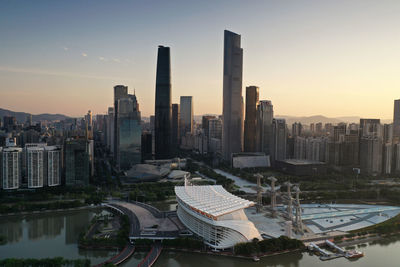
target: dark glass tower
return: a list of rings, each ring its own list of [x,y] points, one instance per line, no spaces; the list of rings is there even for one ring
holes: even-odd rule
[[[155,114],[155,155],[156,159],[165,159],[171,157],[171,119],[172,115],[171,108],[171,76],[170,53],[170,47],[159,46],[158,49],[157,65],[156,80]]]

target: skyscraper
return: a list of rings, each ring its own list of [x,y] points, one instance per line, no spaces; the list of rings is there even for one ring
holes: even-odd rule
[[[114,131],[113,137],[114,141],[113,143],[113,147],[112,151],[114,155],[114,159],[117,159],[118,151],[118,146],[116,145],[118,141],[117,139],[118,137],[118,100],[128,95],[128,87],[123,85],[118,85],[114,87],[114,125],[113,133]]]
[[[179,132],[180,128],[180,108],[179,104],[172,104],[172,127],[171,131],[172,135],[172,140],[171,142],[172,146],[172,150],[175,151],[177,150],[179,146],[180,134]]]
[[[271,155],[272,150],[273,138],[273,129],[272,125],[273,117],[273,106],[271,102],[272,101],[264,100],[259,103],[257,111],[257,150],[261,152],[265,152],[266,155]]]
[[[244,127],[244,152],[257,152],[256,145],[256,125],[257,117],[256,115],[257,111],[257,107],[259,103],[259,88],[255,86],[246,87],[246,109]]]
[[[171,106],[171,75],[170,52],[170,47],[159,46],[158,49],[157,65],[156,80],[155,114],[155,155],[156,159],[163,159],[171,157],[171,119],[172,115]]]
[[[223,75],[223,116],[222,149],[222,155],[225,161],[230,161],[232,153],[241,152],[243,147],[243,108],[242,85],[243,52],[241,45],[241,38],[238,34],[225,30],[224,33],[224,52]]]
[[[77,185],[89,185],[89,174],[90,170],[88,141],[84,139],[76,139],[74,140],[67,140],[65,147],[65,163],[66,181],[66,185],[72,186]]]
[[[193,101],[192,96],[181,96],[180,99],[180,136],[185,136],[187,132],[193,134]]]
[[[272,146],[273,148],[271,151],[271,162],[274,163],[276,159],[277,160],[285,160],[286,158],[287,135],[287,129],[285,119],[273,119],[273,142]]]
[[[118,130],[117,143],[115,144],[117,148],[117,167],[122,170],[127,170],[132,167],[132,165],[141,163],[141,136],[142,132],[141,123],[141,114],[139,110],[139,105],[137,101],[136,95],[127,94],[125,97],[123,97],[118,100],[118,111],[117,126]]]
[[[393,137],[395,142],[398,143],[400,140],[400,99],[396,99],[398,100],[394,100],[394,105],[393,124]]]

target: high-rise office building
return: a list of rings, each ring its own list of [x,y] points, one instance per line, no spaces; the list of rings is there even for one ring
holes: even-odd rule
[[[142,135],[141,145],[141,149],[142,161],[147,160],[151,160],[152,158],[152,136],[151,132],[143,132]]]
[[[246,88],[246,107],[245,111],[244,132],[244,152],[257,152],[256,145],[256,133],[257,111],[257,107],[259,103],[259,88],[256,86],[250,86]]]
[[[221,149],[222,129],[222,122],[220,118],[216,118],[214,119],[210,119],[208,122],[209,131],[208,132],[208,151],[212,152],[213,153],[221,153]]]
[[[84,139],[75,139],[71,140],[67,140],[65,146],[65,159],[66,185],[72,186],[77,185],[88,185],[89,183],[90,166],[89,159],[89,154],[88,141]]]
[[[159,46],[158,49],[157,65],[156,80],[155,112],[155,155],[156,159],[165,159],[171,157],[171,119],[172,115],[171,98],[171,74],[170,51],[170,47]]]
[[[118,101],[119,99],[127,97],[128,93],[128,87],[123,85],[116,85],[118,86],[114,86],[114,117],[113,140],[114,138],[113,146],[113,150],[112,150],[114,157],[115,161],[117,158],[118,152],[117,139],[119,134],[118,133]]]
[[[271,101],[265,100],[259,103],[257,111],[257,148],[258,152],[265,152],[266,155],[271,155],[272,150],[273,138],[273,128],[272,124],[273,118],[273,106]]]
[[[176,152],[176,151],[179,147],[180,141],[179,143],[180,137],[180,132],[179,134],[180,126],[180,108],[179,104],[172,104],[172,126],[171,130],[172,140],[171,139],[172,150]]]
[[[113,107],[109,107],[108,109],[108,113],[107,130],[107,147],[112,153],[114,150],[114,126],[115,122],[114,113],[114,109]]]
[[[296,122],[292,124],[292,137],[301,136],[302,130],[303,128],[301,123],[300,122]]]
[[[272,125],[273,129],[273,140],[271,153],[271,157],[270,159],[272,164],[274,164],[275,160],[284,160],[286,159],[287,135],[287,128],[285,119],[273,119]]]
[[[209,121],[216,118],[214,117],[216,116],[209,115],[205,115],[203,116],[202,117],[202,126],[201,126],[206,137],[207,135],[208,137],[209,131]]]
[[[395,141],[397,144],[400,140],[400,99],[396,99],[398,100],[394,100],[394,104],[393,123],[393,136],[395,140]]]
[[[16,189],[20,187],[21,181],[21,169],[22,149],[15,147],[7,147],[5,148],[0,148],[1,170],[1,187],[7,190]]]
[[[241,36],[235,33],[225,30],[224,33],[224,52],[223,75],[223,115],[222,148],[222,155],[225,161],[230,161],[233,153],[241,152],[243,149],[243,108],[242,85],[243,55],[243,50],[241,47]]]
[[[115,144],[117,148],[117,168],[121,170],[127,170],[132,167],[132,165],[141,163],[141,140],[142,136],[141,119],[141,115],[139,109],[139,105],[136,96],[128,94],[126,97],[123,97],[118,100],[118,107],[117,130],[118,135],[116,139],[117,143]]]
[[[185,136],[187,132],[188,133],[193,134],[193,100],[192,96],[181,96],[180,99],[180,126],[179,124],[180,130],[180,136]]]
[[[44,180],[45,182],[44,175],[45,177],[44,168],[44,148],[39,146],[35,147],[28,147],[26,151],[27,151],[27,155],[26,156],[27,160],[26,169],[27,167],[28,188],[40,188],[44,186]]]

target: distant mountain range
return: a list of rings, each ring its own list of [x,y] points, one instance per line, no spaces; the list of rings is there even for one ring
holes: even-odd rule
[[[332,118],[321,115],[307,116],[302,116],[296,117],[298,116],[280,115],[276,115],[273,117],[278,118],[280,118],[285,119],[287,124],[290,125],[294,123],[295,122],[299,122],[303,124],[308,125],[312,123],[315,123],[322,122],[323,124],[328,123],[337,124],[341,122],[350,123],[359,123],[360,119],[360,117],[356,116],[350,116],[336,117]],[[203,115],[194,115],[194,120],[199,123],[201,122],[201,119]],[[392,123],[392,120],[385,119],[381,119],[381,123]],[[219,116],[216,114],[206,114],[208,115]]]
[[[337,124],[341,122],[350,123],[359,123],[360,121],[360,117],[356,116],[351,116],[337,117],[331,118],[320,115],[310,116],[304,116],[300,117],[284,115],[276,115],[274,117],[276,118],[280,118],[285,119],[287,124],[290,125],[294,123],[295,122],[299,122],[303,124],[308,125],[312,123],[315,123],[322,122],[323,124],[328,123]],[[393,121],[391,120],[385,119],[381,119],[381,123],[390,123]]]
[[[38,114],[36,115],[32,114],[32,120],[33,122],[42,121],[52,121],[63,120],[69,118],[69,117],[62,114],[51,114],[45,113],[43,114]],[[0,115],[1,119],[5,116],[14,116],[19,123],[21,123],[25,122],[27,117],[30,113],[21,112],[17,112],[5,109],[0,108]]]

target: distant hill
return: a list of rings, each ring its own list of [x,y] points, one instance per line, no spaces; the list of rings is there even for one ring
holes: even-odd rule
[[[285,119],[287,124],[290,125],[294,123],[295,122],[299,122],[303,124],[308,125],[312,123],[316,123],[321,122],[324,124],[327,123],[337,124],[341,122],[350,123],[359,123],[360,119],[360,117],[356,116],[350,116],[336,117],[332,118],[321,115],[307,116],[300,116],[280,115],[276,115],[273,117],[277,118],[280,118]],[[201,122],[201,119],[203,115],[195,115],[193,119],[197,122]],[[381,119],[381,123],[392,123],[392,120],[386,119]],[[218,116],[219,115],[213,114],[210,115]],[[211,114],[206,114],[209,115]]]
[[[360,117],[356,116],[351,116],[337,117],[331,118],[323,116],[324,115],[306,116],[300,117],[284,115],[276,115],[273,117],[278,118],[280,118],[285,119],[287,124],[290,125],[294,123],[295,122],[299,122],[303,124],[308,125],[312,123],[315,123],[322,122],[323,124],[328,123],[336,124],[341,122],[350,123],[359,123],[360,121]],[[381,123],[390,123],[393,121],[386,119],[381,119]]]
[[[32,114],[32,120],[33,122],[44,121],[52,121],[63,120],[69,118],[69,117],[62,114],[51,114],[45,113],[43,114],[38,114],[36,115]],[[25,122],[27,117],[29,113],[21,112],[17,112],[5,109],[0,108],[0,117],[7,116],[14,116],[19,123]]]

